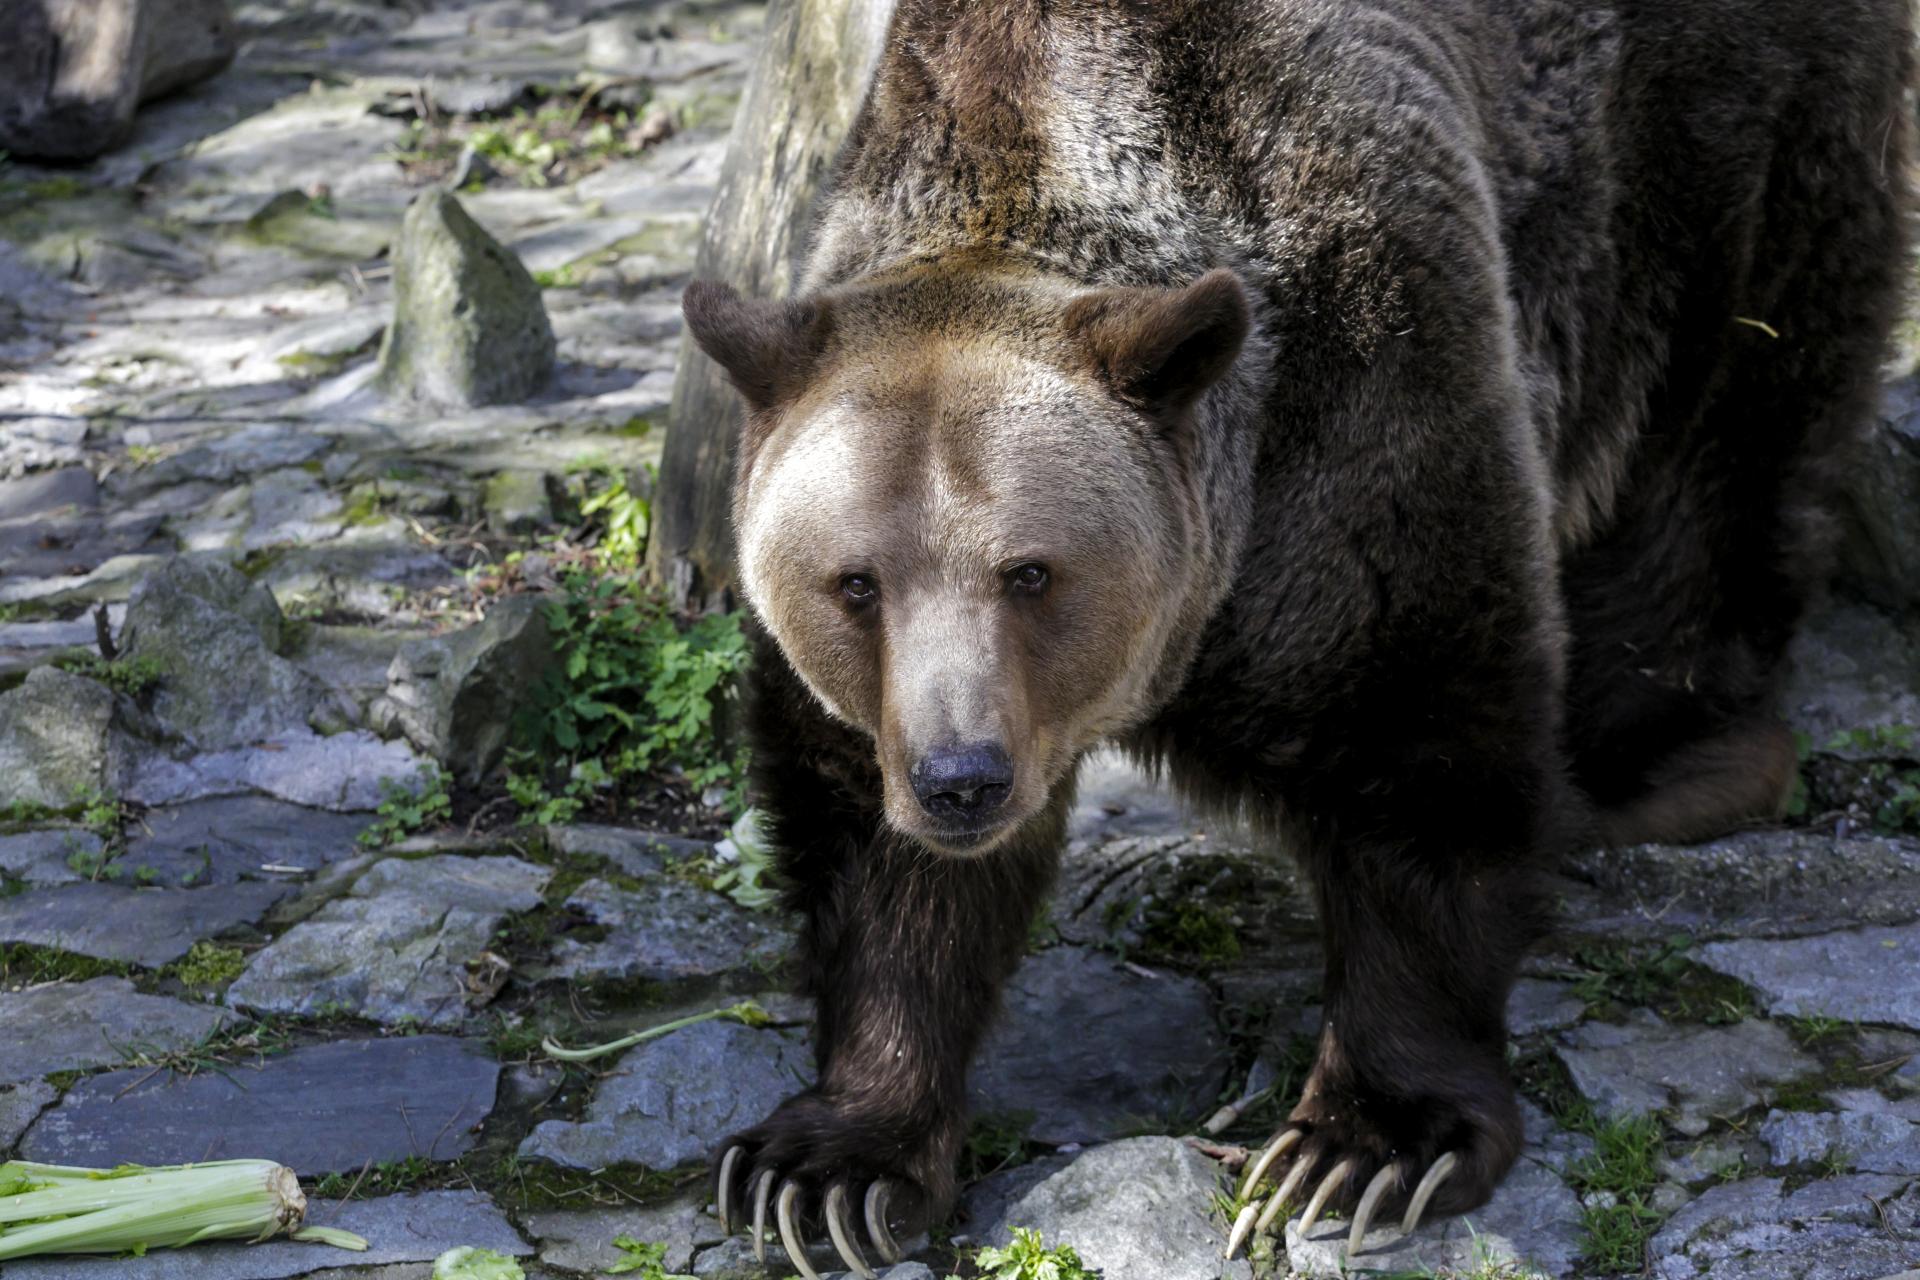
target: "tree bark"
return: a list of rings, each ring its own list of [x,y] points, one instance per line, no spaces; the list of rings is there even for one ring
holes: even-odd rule
[[[763,44],[733,127],[727,155],[697,257],[697,275],[732,285],[748,296],[771,297],[788,294],[814,202],[865,96],[893,7],[893,0],[771,0]],[[741,406],[718,367],[687,337],[680,351],[659,483],[655,492],[648,567],[682,608],[720,609],[731,604],[733,545],[729,506],[733,454]]]

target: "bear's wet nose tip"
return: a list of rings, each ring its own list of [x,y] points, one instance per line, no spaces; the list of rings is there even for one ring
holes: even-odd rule
[[[1002,806],[1009,797],[1014,779],[1012,763],[1005,749],[996,743],[978,743],[932,750],[911,768],[911,781],[916,797],[927,814],[944,824],[974,826]]]

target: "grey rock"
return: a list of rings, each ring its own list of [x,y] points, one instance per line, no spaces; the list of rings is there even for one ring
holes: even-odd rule
[[[639,891],[617,888],[600,880],[587,881],[568,900],[566,905],[606,931],[602,938],[588,943],[562,937],[555,943],[548,975],[577,979],[619,981],[634,979],[669,981],[773,968],[792,946],[792,935],[775,917],[747,911],[720,895],[692,884],[663,879],[649,882]]]
[[[612,1243],[616,1236],[627,1235],[644,1242],[665,1244],[664,1271],[686,1273],[692,1260],[697,1239],[708,1234],[700,1225],[701,1206],[688,1199],[664,1205],[603,1210],[531,1212],[523,1220],[527,1231],[538,1243],[540,1261],[547,1265],[570,1271],[598,1274],[607,1270],[624,1256]]]
[[[363,721],[370,706],[386,692],[389,670],[402,645],[413,636],[406,631],[363,626],[314,624],[304,629],[285,655],[325,685],[341,705],[355,709]]]
[[[164,1053],[191,1047],[234,1018],[232,1014],[216,1007],[137,993],[127,979],[103,976],[83,983],[55,983],[0,995],[0,1025],[10,1029],[6,1038],[0,1041],[0,1083],[39,1078],[55,1071],[91,1068],[119,1062],[136,1053]]]
[[[780,1103],[812,1082],[812,1054],[799,1036],[773,1029],[753,1029],[735,1023],[709,1022],[690,1027],[627,1051],[597,1088],[581,1121],[542,1121],[519,1147],[521,1156],[591,1170],[610,1164],[636,1164],[664,1170],[706,1158],[720,1138],[763,1120]]]
[[[456,1242],[516,1257],[528,1257],[533,1251],[486,1195],[470,1190],[444,1190],[350,1202],[309,1201],[308,1223],[350,1231],[369,1240],[368,1251],[352,1254],[312,1244],[281,1240],[260,1244],[217,1242],[179,1250],[157,1250],[142,1257],[33,1259],[7,1263],[7,1280],[283,1280],[331,1273],[322,1270],[352,1264],[354,1280],[426,1280],[426,1267],[367,1272],[360,1268],[429,1262]]]
[[[1875,1280],[1906,1269],[1914,1259],[1911,1240],[1902,1238],[1920,1221],[1920,1186],[1898,1177],[1856,1175],[1813,1182],[1786,1196],[1780,1179],[1751,1179],[1710,1189],[1681,1209],[1654,1237],[1649,1247],[1650,1273],[1661,1280]]]
[[[573,856],[602,858],[624,873],[642,879],[656,878],[664,872],[666,859],[681,860],[709,856],[714,852],[714,842],[637,829],[595,824],[579,824],[568,826],[550,826],[544,829],[545,840],[555,852]]]
[[[1714,943],[1696,949],[1699,962],[1753,986],[1769,1012],[1778,1015],[1818,1015],[1851,1021],[1895,1025],[1920,1031],[1920,985],[1913,978],[1920,970],[1920,924],[1889,928],[1873,928],[1786,940],[1742,940]]]
[[[1033,1115],[1029,1136],[1051,1144],[1096,1141],[1138,1131],[1142,1124],[1188,1121],[1212,1108],[1225,1084],[1228,1054],[1204,983],[1171,973],[1145,978],[1107,955],[1082,948],[1056,947],[1024,959],[1005,991],[1003,1015],[990,1034],[970,1074],[970,1104],[978,1114]]]
[[[1833,1158],[1857,1173],[1920,1174],[1920,1099],[1892,1102],[1869,1090],[1840,1090],[1830,1096],[1841,1109],[1835,1112],[1771,1112],[1759,1130],[1759,1137],[1767,1146],[1771,1163],[1776,1166],[1823,1163]]]
[[[4,1159],[14,1143],[46,1107],[58,1098],[58,1091],[43,1081],[35,1079],[8,1086],[0,1085],[0,1160]]]
[[[100,504],[99,487],[91,472],[83,467],[72,466],[31,473],[16,479],[0,479],[0,522],[75,510],[96,510]]]
[[[156,664],[163,675],[152,701],[155,714],[174,731],[205,751],[231,748],[305,730],[325,699],[325,690],[306,672],[279,655],[283,620],[272,594],[223,562],[210,557],[184,556],[170,559],[134,587],[124,625],[127,656]]]
[[[437,190],[424,193],[408,208],[395,258],[395,315],[380,352],[380,383],[390,393],[454,407],[522,402],[546,385],[554,372],[555,342],[538,287],[519,260],[470,218],[455,196]]]
[[[432,1026],[456,1026],[468,1016],[466,965],[482,956],[507,914],[536,907],[551,870],[508,857],[475,858],[439,855],[415,859],[387,859],[357,878],[348,897],[331,902],[257,953],[226,994],[230,1003],[272,1013],[310,1013],[329,1005],[387,1024],[409,1020]]]
[[[1792,726],[1808,735],[1815,749],[1845,756],[1859,755],[1858,749],[1832,744],[1835,735],[1870,729],[1920,725],[1920,643],[1900,622],[1869,606],[1837,601],[1809,620],[1796,637],[1792,653],[1792,675],[1782,701]]]
[[[64,809],[81,801],[85,796],[118,793],[128,757],[122,735],[115,728],[115,695],[103,685],[47,666],[32,671],[20,686],[0,696],[0,807],[19,804]]]
[[[1524,1127],[1526,1145],[1522,1158],[1540,1164],[1565,1177],[1596,1153],[1596,1143],[1591,1137],[1561,1128],[1545,1111],[1523,1098],[1519,1104]]]
[[[1692,1137],[1704,1133],[1714,1117],[1739,1111],[1770,1100],[1773,1085],[1815,1070],[1819,1064],[1795,1047],[1784,1029],[1755,1019],[1720,1027],[1673,1026],[1642,1010],[1624,1024],[1586,1023],[1560,1036],[1558,1052],[1578,1088],[1606,1117],[1624,1117],[1644,1113],[1666,1113],[1676,1131]]]
[[[737,1236],[698,1252],[690,1272],[703,1280],[789,1280],[798,1270],[778,1239],[767,1242],[765,1264],[756,1259],[749,1241],[743,1236]],[[810,1238],[805,1243],[809,1263],[817,1273],[824,1276],[843,1263],[826,1239]]]
[[[289,468],[268,472],[255,478],[249,487],[248,501],[250,520],[238,543],[243,549],[252,550],[291,544],[308,544],[327,541],[340,535],[345,527],[344,500],[318,476],[306,470]]]
[[[217,73],[234,58],[237,37],[225,0],[9,0],[0,7],[0,27],[11,34],[0,50],[0,148],[19,155],[68,160],[87,160],[119,145],[128,136],[138,105]]]
[[[208,752],[179,759],[154,754],[136,761],[122,795],[147,806],[177,804],[208,797],[260,792],[301,806],[344,812],[374,811],[384,798],[383,784],[416,779],[425,762],[404,742],[388,742],[361,730],[323,736],[309,732],[296,732],[245,747]]]
[[[1201,831],[1207,826],[1163,782],[1157,781],[1113,750],[1101,750],[1090,754],[1081,765],[1076,777],[1075,805],[1068,822],[1071,839],[1108,839],[1118,836],[1163,836]]]
[[[1697,846],[1645,845],[1579,854],[1571,862],[1578,874],[1601,889],[1597,898],[1571,903],[1566,920],[1580,934],[1597,938],[1663,940],[1679,930],[1712,937],[1786,937],[1871,923],[1905,923],[1920,915],[1920,841],[1862,834],[1840,837],[1815,829],[1748,832]]]
[[[1573,1275],[1582,1249],[1581,1204],[1571,1190],[1550,1170],[1524,1158],[1511,1172],[1488,1204],[1461,1216],[1425,1223],[1410,1237],[1400,1237],[1396,1220],[1371,1231],[1355,1264],[1382,1273],[1454,1274],[1474,1272],[1486,1265],[1509,1268],[1498,1273],[1516,1280]],[[1300,1235],[1297,1215],[1286,1226],[1286,1255],[1294,1274],[1316,1280],[1353,1274],[1347,1264],[1348,1224],[1336,1221],[1316,1223],[1310,1238]]]
[[[196,941],[214,937],[238,925],[258,922],[289,887],[260,881],[198,889],[136,889],[107,883],[85,882],[46,888],[0,900],[0,943],[24,943],[155,968],[184,956]]]
[[[21,1143],[25,1158],[52,1163],[107,1167],[122,1162],[161,1164],[222,1158],[265,1157],[290,1166],[303,1176],[361,1169],[363,1164],[418,1156],[449,1161],[473,1147],[475,1130],[493,1108],[499,1067],[474,1043],[441,1036],[421,1036],[317,1044],[256,1062],[188,1075],[133,1069],[87,1077],[73,1086],[58,1106],[42,1114]]]
[[[542,599],[521,594],[496,603],[481,622],[444,635],[417,639],[403,645],[389,669],[383,714],[421,750],[441,761],[463,782],[477,783],[500,762],[519,719],[533,708],[554,650]]]
[[[102,855],[103,845],[98,835],[81,827],[60,827],[35,830],[0,837],[0,872],[31,884],[45,885],[77,882],[83,878],[70,864],[77,859],[97,860]]]
[[[393,240],[394,226],[391,220],[344,215],[338,211],[315,207],[315,201],[304,191],[290,189],[279,192],[246,219],[248,234],[263,243],[282,246],[322,257],[356,260],[372,259],[387,249]]]
[[[358,836],[371,824],[368,818],[305,808],[258,795],[206,799],[170,808],[156,808],[141,815],[119,866],[151,871],[160,883],[197,885],[234,883],[242,878],[261,878],[265,866],[311,870],[354,855]]]
[[[483,503],[489,528],[499,534],[521,534],[530,532],[553,523],[553,512],[545,475],[539,472],[509,469],[489,478],[484,491]]]
[[[1876,428],[1862,457],[1850,475],[1842,508],[1841,574],[1847,585],[1877,603],[1897,611],[1920,605],[1920,384],[1910,375],[1885,388]]]
[[[1523,1036],[1539,1031],[1560,1029],[1578,1022],[1585,1014],[1585,1003],[1573,990],[1570,984],[1523,978],[1516,982],[1509,1003],[1507,1013],[1510,1035]]]
[[[1109,1280],[1211,1280],[1252,1275],[1246,1260],[1223,1265],[1224,1226],[1211,1217],[1213,1197],[1227,1182],[1215,1164],[1178,1139],[1148,1136],[1092,1148],[1012,1201],[983,1237],[984,1244],[1002,1245],[1011,1241],[1014,1226],[1037,1230],[1048,1246],[1072,1245],[1085,1263]]]

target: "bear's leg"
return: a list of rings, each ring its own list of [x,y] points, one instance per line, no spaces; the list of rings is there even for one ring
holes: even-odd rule
[[[817,815],[809,820],[808,849],[789,851],[788,866],[806,878],[793,891],[804,911],[803,946],[816,1013],[817,1084],[780,1106],[765,1122],[723,1143],[716,1167],[716,1203],[727,1230],[750,1224],[757,1253],[763,1253],[767,1229],[775,1226],[794,1266],[811,1278],[803,1247],[808,1234],[824,1232],[856,1273],[866,1268],[863,1247],[898,1262],[894,1231],[937,1221],[954,1202],[956,1161],[965,1135],[966,1066],[994,1011],[1000,988],[1025,950],[1032,913],[1044,899],[1057,848],[1057,815],[979,858],[951,859],[930,853],[890,833],[821,832]]]

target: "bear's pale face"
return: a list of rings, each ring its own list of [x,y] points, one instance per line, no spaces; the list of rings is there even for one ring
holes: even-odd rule
[[[759,443],[737,503],[745,592],[803,679],[833,715],[873,735],[885,782],[885,810],[892,825],[935,848],[952,853],[984,851],[1039,811],[1082,750],[1140,718],[1180,589],[1184,518],[1173,495],[1170,449],[1091,380],[984,343],[919,342],[832,362]],[[987,812],[943,812],[925,797],[927,762],[994,748],[1004,753],[1009,789]]]

